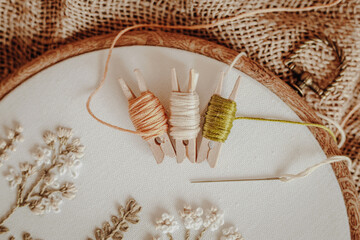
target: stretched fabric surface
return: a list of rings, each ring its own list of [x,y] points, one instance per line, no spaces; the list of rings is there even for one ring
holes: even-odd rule
[[[191,25],[211,22],[218,19],[257,9],[281,7],[301,7],[330,2],[329,0],[321,1],[305,0],[301,1],[269,0],[211,0],[207,1],[195,0],[177,0],[161,1],[129,0],[125,1],[115,0],[82,1],[78,0],[10,0],[0,2],[0,78],[4,80],[20,67],[46,51],[71,42],[97,35],[113,32],[138,23],[152,23],[174,25]],[[274,72],[287,82],[294,80],[291,71],[284,65],[283,60],[289,53],[315,34],[324,34],[334,41],[343,49],[348,63],[342,81],[330,95],[322,100],[311,91],[306,92],[305,98],[314,109],[340,123],[351,109],[360,102],[360,0],[344,0],[338,5],[328,9],[299,13],[279,13],[261,14],[212,28],[193,31],[179,31],[185,34],[196,36],[221,44],[233,49],[246,52],[248,56]],[[319,44],[307,48],[295,62],[306,70],[314,74],[315,79],[324,87],[330,82],[337,65],[333,51],[325,45]],[[347,140],[342,150],[347,155],[353,159],[353,176],[360,192],[360,168],[358,162],[360,158],[360,110],[347,119],[344,127],[347,134]]]

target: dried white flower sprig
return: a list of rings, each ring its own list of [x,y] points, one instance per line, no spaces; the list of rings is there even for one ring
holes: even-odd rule
[[[228,228],[222,230],[223,236],[221,236],[220,240],[244,240],[244,239],[240,233],[238,232],[238,228],[232,227]]]
[[[203,213],[204,212],[202,208],[197,208],[194,212],[192,209],[190,205],[186,205],[182,211],[179,211],[181,217],[182,217],[185,229],[186,229],[185,238],[187,240],[190,238],[190,230],[198,230],[203,226],[203,222],[204,222],[202,217]]]
[[[161,219],[157,220],[156,223],[156,229],[161,231],[164,234],[168,235],[169,239],[171,240],[173,239],[172,234],[173,233],[179,229],[179,225],[177,221],[174,220],[175,217],[167,213],[163,213]]]
[[[0,139],[0,167],[5,163],[3,162],[9,159],[9,152],[12,151],[16,151],[16,143],[19,142],[23,142],[24,140],[22,133],[23,132],[23,128],[21,125],[17,124],[14,129],[10,129],[8,130],[6,139]]]
[[[217,230],[223,225],[224,225],[224,214],[223,212],[218,210],[216,207],[212,207],[211,209],[207,210],[203,224],[203,228],[202,230],[196,239],[197,240],[203,239],[202,238],[205,232],[209,229],[213,232]]]
[[[5,178],[9,182],[10,188],[17,188],[16,201],[10,209],[0,220],[0,234],[10,230],[2,224],[20,207],[28,207],[35,214],[39,215],[51,212],[59,212],[63,199],[72,200],[76,195],[77,189],[73,182],[61,181],[64,175],[66,174],[75,179],[78,175],[78,169],[81,165],[80,159],[84,156],[85,147],[81,144],[79,139],[73,137],[73,130],[67,128],[59,127],[55,133],[48,131],[43,136],[45,146],[37,146],[33,153],[34,160],[32,163],[28,162],[23,162],[19,164],[19,172],[10,166]]]
[[[202,240],[207,230],[214,232],[218,230],[224,223],[224,213],[213,207],[207,210],[204,215],[204,210],[200,207],[193,210],[191,206],[187,205],[182,209],[178,212],[183,221],[183,224],[186,231],[185,234],[185,240],[189,240],[190,238],[191,230],[201,230],[198,234],[195,239],[198,240]],[[179,229],[179,225],[174,216],[164,213],[160,219],[156,221],[156,229],[159,230],[171,240],[173,239],[173,233]],[[235,228],[224,229],[221,240],[244,240]],[[152,239],[161,239],[155,237]]]

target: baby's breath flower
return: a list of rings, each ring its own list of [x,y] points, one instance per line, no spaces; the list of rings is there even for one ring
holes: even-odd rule
[[[51,145],[54,144],[55,140],[56,142],[56,136],[53,132],[49,131],[48,131],[44,133],[43,136],[44,141],[47,145]]]
[[[73,183],[66,183],[60,188],[60,192],[61,192],[63,197],[70,200],[74,198],[76,196],[77,190],[77,189]]]
[[[42,204],[42,199],[38,199],[38,200],[31,201],[29,207],[32,212],[36,215],[41,215],[45,213],[45,205]]]
[[[81,144],[79,139],[75,138],[76,139],[73,139],[71,143],[67,144],[66,149],[69,152],[73,153],[76,157],[77,158],[81,158],[85,155],[84,154],[85,147],[82,145]]]
[[[22,177],[20,173],[16,172],[14,168],[9,168],[9,170],[7,174],[5,176],[6,180],[9,182],[10,186],[10,188],[14,189],[17,185],[21,184],[22,180]]]
[[[201,208],[197,208],[194,212],[191,207],[192,206],[185,206],[183,210],[184,211],[180,211],[180,215],[183,219],[185,228],[188,229],[198,230],[202,227],[203,223],[202,214],[203,216],[203,209]]]
[[[175,231],[179,229],[179,227],[178,222],[174,220],[174,216],[172,216],[166,213],[163,213],[161,219],[160,219],[156,221],[156,229],[161,231],[164,234],[170,233],[170,234],[175,232]]]
[[[62,175],[66,173],[69,173],[73,178],[77,178],[79,174],[78,172],[78,168],[80,168],[82,164],[81,163],[73,154],[69,154],[67,155],[63,155],[59,157],[59,163],[62,165],[59,167],[59,171],[60,175]]]
[[[16,133],[13,129],[9,129],[11,130],[8,130],[7,137],[9,140],[13,139]]]
[[[63,127],[59,127],[57,130],[57,135],[59,138],[63,138],[70,139],[68,138],[72,137],[73,134],[72,129],[67,128]]]
[[[5,140],[1,139],[0,140],[0,150],[4,149],[6,147],[7,143]]]
[[[24,129],[23,128],[20,124],[17,124],[15,128],[15,131],[18,133],[22,133]]]
[[[31,175],[33,174],[35,170],[35,166],[31,164],[28,162],[24,162],[19,164],[20,170],[23,174],[27,175]]]
[[[33,213],[37,215],[41,215],[45,213],[48,213],[52,211],[56,213],[60,212],[60,206],[62,203],[62,199],[61,194],[57,193],[59,192],[53,192],[55,193],[51,193],[48,197],[43,197],[30,203],[30,209]]]
[[[1,160],[5,161],[9,159],[9,155],[5,152],[4,152],[0,154],[0,160]]]
[[[22,134],[18,134],[14,137],[14,141],[17,142],[23,142],[24,140],[24,138]]]
[[[33,156],[35,159],[36,164],[39,166],[43,164],[50,164],[51,162],[51,150],[49,148],[43,147],[39,147],[33,152]]]
[[[240,233],[238,232],[238,228],[232,227],[228,228],[222,230],[223,236],[221,236],[220,240],[244,240],[244,239]]]
[[[224,216],[223,212],[219,211],[216,207],[212,207],[212,208],[208,210],[203,224],[205,228],[209,228],[211,231],[215,231],[219,229],[219,227],[223,225],[224,223]]]
[[[57,181],[59,177],[57,173],[53,172],[49,172],[49,174],[48,172],[44,178],[44,182],[47,186],[51,186],[55,188],[58,188],[59,187],[59,183]]]
[[[48,212],[54,211],[55,213],[59,213],[60,211],[60,206],[62,203],[62,198],[60,193],[56,192],[50,194],[48,198],[44,198],[42,199],[42,203],[45,207],[45,211]]]

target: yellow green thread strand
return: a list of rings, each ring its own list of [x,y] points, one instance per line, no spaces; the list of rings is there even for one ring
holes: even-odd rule
[[[337,142],[336,136],[335,135],[332,131],[332,130],[325,126],[320,124],[312,123],[300,122],[284,120],[268,119],[261,118],[247,117],[236,117],[235,120],[251,120],[260,121],[275,122],[293,124],[307,126],[311,127],[315,127],[323,129],[329,133],[331,135],[335,142]]]
[[[222,97],[218,95],[213,95],[209,101],[208,108],[205,115],[205,119],[202,133],[204,137],[210,140],[218,142],[225,142],[230,132],[233,125],[233,121],[235,120],[236,108],[236,102]]]
[[[218,95],[213,95],[210,100],[208,106],[205,116],[205,119],[202,133],[204,137],[210,140],[224,143],[230,133],[234,120],[249,120],[262,121],[283,123],[301,125],[311,127],[315,127],[320,128],[326,131],[331,135],[335,142],[337,141],[335,134],[327,127],[323,125],[314,123],[308,123],[284,120],[270,119],[250,117],[236,117],[236,102],[222,97]]]

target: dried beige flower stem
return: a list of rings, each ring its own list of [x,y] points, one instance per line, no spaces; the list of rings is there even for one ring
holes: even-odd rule
[[[102,228],[95,228],[95,239],[98,240],[109,240],[107,239],[119,240],[123,239],[123,233],[127,231],[129,227],[128,223],[137,224],[139,221],[139,217],[136,215],[141,211],[141,207],[133,198],[127,201],[126,207],[120,206],[118,210],[118,216],[112,216],[111,221],[113,225],[112,227],[108,221],[104,223]],[[88,240],[92,240],[90,237]]]
[[[201,240],[204,234],[208,229],[210,227],[204,227],[197,237],[196,236],[196,240]]]
[[[171,233],[167,233],[167,235],[169,239],[169,240],[173,240],[173,237]]]
[[[185,233],[185,240],[189,240],[190,238],[190,231],[188,228]]]
[[[44,179],[49,172],[53,169],[60,166],[58,165],[60,164],[53,163],[51,166],[41,172],[40,177],[34,182],[32,186],[28,192],[24,197],[22,203],[23,201],[24,206],[29,204],[28,200],[30,199],[28,198],[35,196],[35,195],[42,196],[42,192],[43,192],[46,186],[44,183],[41,189],[40,188],[39,194],[33,194],[34,191],[38,186]]]
[[[12,208],[1,218],[0,222],[0,226],[14,213],[16,209],[22,207],[27,206],[31,203],[28,201],[30,197],[35,196],[33,192],[39,184],[41,182],[42,182],[47,173],[58,165],[54,164],[45,170],[44,170],[40,177],[35,181],[31,188],[28,192],[24,197],[22,197],[25,184],[28,177],[27,175],[23,175],[22,177],[22,181],[19,185],[17,191],[16,204],[14,204]],[[42,194],[40,193],[36,195],[42,196]],[[5,232],[0,232],[0,234]]]
[[[0,223],[0,234],[3,233],[7,232],[9,230],[5,227],[1,225],[14,213],[17,208],[21,207],[22,203],[22,198],[21,198],[24,187],[24,181],[26,181],[27,177],[23,176],[22,179],[22,181],[18,187],[16,200],[15,203],[5,215],[1,218]],[[1,227],[5,228],[7,229],[1,229]]]

